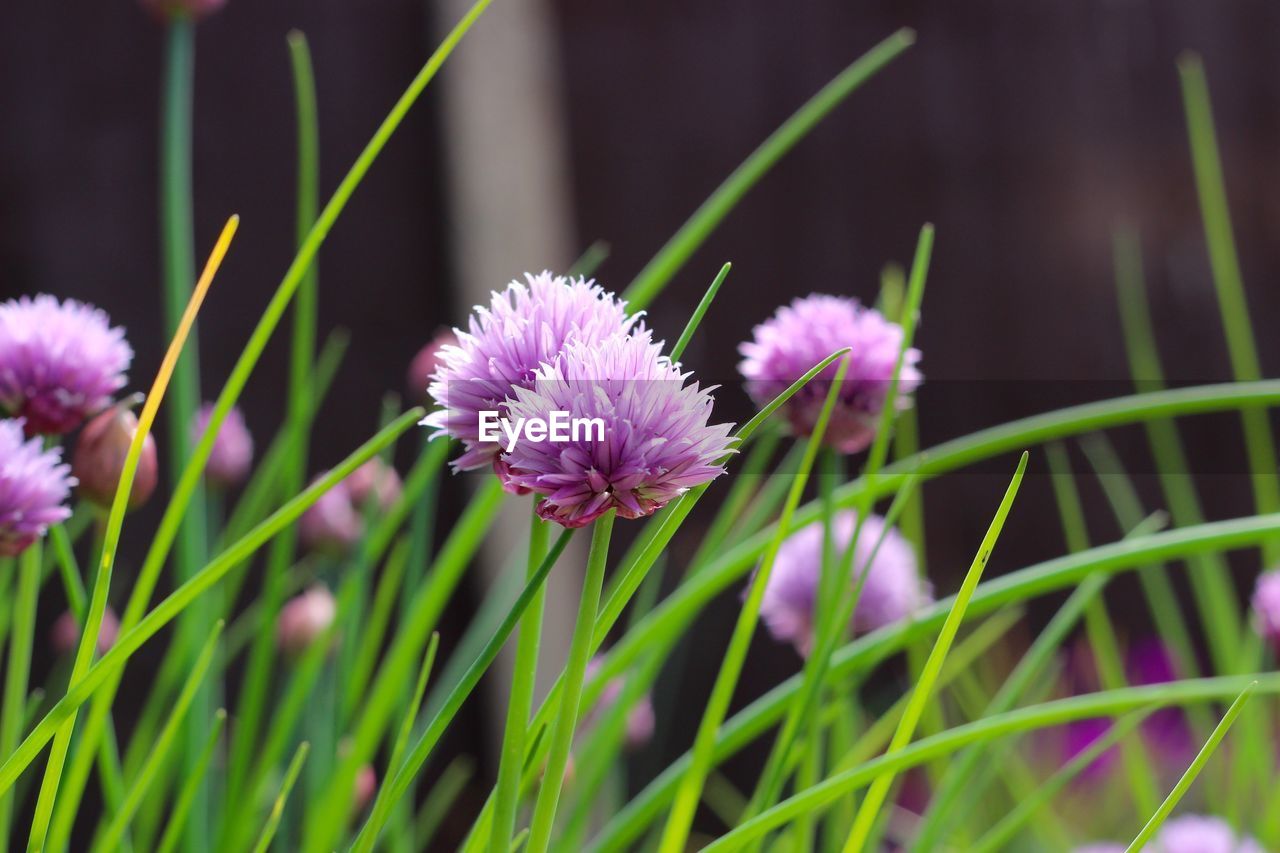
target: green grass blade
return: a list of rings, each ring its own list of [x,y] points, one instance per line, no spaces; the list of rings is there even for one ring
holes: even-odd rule
[[[716,276],[692,314],[683,331],[671,350],[670,357],[672,361],[678,361],[706,314],[720,287],[731,269],[731,263],[725,263]]]
[[[175,799],[164,830],[156,847],[156,853],[171,853],[176,847],[185,828],[187,819],[199,785],[199,781],[206,773],[227,718],[226,709],[219,709],[214,715],[214,723],[207,735],[205,743],[194,766],[195,773],[183,780],[182,788]]]
[[[27,697],[40,582],[41,560],[41,544],[37,542],[29,546],[18,558],[18,578],[16,594],[13,600],[4,694],[0,701],[0,751],[7,754],[15,749],[22,734]],[[0,794],[0,839],[7,840],[10,836],[14,795],[6,791]]]
[[[266,853],[277,830],[290,794],[297,780],[310,748],[310,744],[304,741],[299,746],[294,755],[286,772],[281,790],[274,802],[266,823],[254,847],[254,853]]]
[[[1248,311],[1230,217],[1206,78],[1200,58],[1194,54],[1184,54],[1178,63],[1195,177],[1218,302],[1234,378],[1240,382],[1261,379],[1262,373]],[[1280,481],[1277,477],[1277,457],[1268,417],[1262,409],[1248,409],[1241,412],[1257,512],[1264,513],[1280,510]],[[1278,557],[1279,542],[1270,542],[1264,550],[1264,560],[1269,563]]]
[[[1137,853],[1149,842],[1189,788],[1223,739],[1259,684],[1255,681],[1248,685],[1237,697],[1201,749],[1165,799],[1128,847],[1128,853]]]
[[[531,711],[537,672],[543,613],[546,591],[544,585],[534,596],[519,626],[505,728],[502,742],[498,775],[495,791],[495,808],[490,840],[490,853],[505,853],[515,832],[516,813],[519,805],[520,781],[525,749],[525,736]],[[536,572],[546,550],[549,527],[538,517],[536,496],[532,507],[526,566],[526,580]]]
[[[633,280],[624,295],[633,311],[646,307],[749,190],[787,153],[850,94],[910,46],[916,37],[911,30],[901,29],[881,42],[848,67],[816,94],[760,145],[711,195]]]
[[[77,625],[84,626],[87,595],[79,565],[74,553],[72,541],[64,525],[60,524],[49,528],[49,541],[53,548],[69,609],[75,618]]]
[[[1098,738],[1048,779],[1018,801],[1017,805],[1001,820],[970,846],[971,853],[996,853],[1007,848],[1021,827],[1034,819],[1037,812],[1045,806],[1069,783],[1090,767],[1097,758],[1136,728],[1148,716],[1150,712],[1136,711],[1116,722],[1103,736]]]
[[[121,807],[114,815],[98,842],[101,849],[111,850],[116,849],[133,815],[155,779],[163,762],[168,760],[173,742],[211,665],[217,649],[217,643],[225,623],[220,620],[216,623],[172,708],[172,713],[156,739],[153,749],[136,778],[132,780],[129,790]],[[199,754],[193,757],[199,763]]]
[[[1001,532],[1019,488],[1029,455],[1024,451],[1011,482],[956,597],[952,608],[915,686],[898,728],[887,750],[889,754],[902,749],[910,742],[916,725],[932,692],[936,680],[964,616],[965,612]],[[893,781],[892,773],[885,773],[874,781],[860,806],[844,848],[847,853],[862,850]]]
[[[848,360],[841,360],[835,377],[828,390],[824,404],[811,436],[807,441],[804,457],[794,478],[775,534],[759,566],[737,620],[695,737],[690,765],[680,784],[659,843],[659,853],[680,853],[684,850],[705,781],[710,771],[715,737],[726,714],[759,618],[759,611],[777,553],[792,528],[790,522],[803,493],[849,365]]]
[[[616,512],[611,509],[592,523],[592,537],[580,600],[560,694],[559,708],[551,730],[550,746],[542,785],[537,796],[530,826],[528,849],[534,853],[544,853],[548,850],[578,720],[583,683],[590,657],[594,623],[598,611]]]

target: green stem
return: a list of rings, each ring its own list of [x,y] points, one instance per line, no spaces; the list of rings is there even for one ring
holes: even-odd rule
[[[615,514],[612,508],[594,522],[590,547],[580,603],[567,661],[559,711],[552,730],[550,750],[544,773],[544,781],[536,801],[527,848],[530,853],[546,853],[550,844],[552,830],[577,721],[583,682],[590,656],[594,622],[599,606]]]
[[[18,558],[19,570],[17,592],[12,606],[13,611],[4,694],[0,711],[0,751],[7,755],[15,749],[21,736],[27,694],[40,581],[42,553],[41,543],[37,542],[29,546]],[[11,792],[0,793],[0,849],[8,850],[14,796]]]
[[[525,735],[532,709],[533,694],[536,681],[543,610],[546,592],[544,584],[538,591],[521,621],[518,633],[508,710],[502,746],[496,791],[495,809],[490,838],[490,853],[507,853],[515,828],[516,813],[519,804],[520,782],[525,750]],[[527,567],[527,579],[535,573],[546,552],[549,528],[539,517],[535,499],[530,527]]]

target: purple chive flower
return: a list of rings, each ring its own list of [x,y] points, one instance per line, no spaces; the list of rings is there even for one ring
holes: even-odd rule
[[[1252,608],[1254,612],[1255,626],[1261,637],[1268,641],[1280,652],[1280,569],[1274,569],[1263,573],[1259,576],[1252,599]]]
[[[26,420],[27,435],[67,433],[109,404],[113,395],[123,387],[133,354],[120,327],[111,327],[107,315],[95,307],[69,299],[62,303],[47,294],[0,303],[0,408]]]
[[[646,693],[635,701],[626,718],[626,745],[631,749],[641,748],[651,740],[655,727],[655,714],[650,695]],[[625,677],[619,676],[609,680],[604,688],[597,705],[592,714],[583,724],[589,724],[613,706],[619,698],[626,685]],[[591,680],[599,670],[603,660],[597,656],[590,661],[586,673],[586,680]]]
[[[903,328],[852,298],[814,294],[779,308],[769,320],[755,327],[752,340],[739,346],[744,358],[738,368],[747,381],[747,391],[759,405],[765,405],[834,351],[851,346],[852,350],[846,357],[850,364],[837,403],[824,436],[824,443],[843,453],[856,453],[871,444],[887,394],[903,338]],[[829,387],[840,367],[837,359],[788,401],[784,409],[795,435],[806,436],[812,433]],[[921,352],[908,348],[899,377],[897,404],[900,409],[910,407],[909,395],[923,380],[917,366]]]
[[[1165,822],[1150,846],[1152,853],[1265,853],[1264,848],[1254,838],[1239,834],[1225,821],[1218,817],[1194,815],[1185,815]]]
[[[299,522],[299,535],[303,545],[310,549],[323,552],[341,554],[349,550],[363,534],[363,522],[353,500],[346,481],[341,481],[328,490],[310,507],[303,514]]]
[[[625,304],[593,282],[571,279],[544,272],[536,276],[526,274],[526,283],[512,282],[503,292],[495,292],[488,307],[477,306],[469,321],[468,332],[456,328],[457,345],[446,344],[437,349],[440,362],[428,390],[441,409],[427,416],[422,423],[463,442],[465,453],[452,463],[455,470],[471,470],[496,462],[500,452],[499,444],[479,438],[479,412],[504,410],[515,389],[532,385],[535,371],[545,364],[555,365],[566,345],[575,340],[593,346],[612,336],[629,331],[639,318],[626,316]]]
[[[214,440],[208,460],[205,473],[210,483],[221,488],[231,488],[243,482],[251,468],[254,450],[253,441],[240,410],[234,406],[224,419]],[[192,443],[198,443],[206,432],[215,404],[206,402],[197,410],[191,425],[190,432]]]
[[[624,518],[646,517],[692,487],[708,482],[725,471],[719,460],[729,452],[731,424],[708,424],[714,402],[709,389],[684,384],[689,375],[662,354],[660,344],[653,343],[647,330],[633,335],[617,335],[601,342],[574,341],[555,364],[543,365],[532,388],[518,387],[507,405],[507,419],[540,420],[554,428],[554,413],[571,413],[574,424],[566,424],[559,436],[522,437],[504,458],[507,479],[515,486],[543,495],[538,511],[543,518],[571,528],[586,525],[613,507]]]
[[[914,552],[909,542],[894,528],[885,530],[885,519],[871,514],[863,524],[855,550],[853,567],[855,583],[859,580],[883,532],[884,538],[870,565],[870,571],[862,587],[853,617],[853,630],[860,633],[875,630],[903,619],[931,600],[930,588],[919,578]],[[819,521],[808,525],[790,535],[779,550],[761,604],[760,615],[773,637],[779,641],[792,643],[800,654],[807,657],[812,648],[816,599],[821,576],[824,541],[824,525]],[[833,523],[833,536],[837,558],[841,558],[852,540],[857,518],[853,510],[836,514]]]
[[[24,426],[22,420],[0,420],[0,556],[16,556],[45,533],[49,525],[60,523],[70,516],[70,510],[64,504],[76,480],[69,475],[69,466],[60,462],[61,451],[57,449],[44,450],[40,438],[24,439]]]

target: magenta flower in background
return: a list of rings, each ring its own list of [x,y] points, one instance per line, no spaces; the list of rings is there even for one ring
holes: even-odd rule
[[[457,346],[458,338],[452,329],[441,329],[434,338],[419,350],[410,363],[407,373],[407,387],[410,399],[417,401],[426,401],[430,399],[427,389],[441,364],[440,350],[446,346]]]
[[[254,444],[241,412],[237,407],[232,407],[224,419],[214,440],[206,466],[205,475],[211,484],[221,488],[231,488],[243,482],[251,469],[254,450]],[[206,401],[197,411],[191,425],[190,432],[192,443],[198,443],[206,432],[215,404]]]
[[[363,532],[363,521],[353,501],[347,481],[341,481],[328,490],[310,507],[306,510],[299,521],[299,536],[304,546],[315,551],[340,554],[349,550],[358,540]],[[317,478],[324,476],[323,471]]]
[[[602,342],[574,341],[559,360],[538,370],[533,387],[517,387],[507,405],[508,417],[550,421],[555,412],[572,413],[573,417],[598,421],[599,428],[584,426],[565,441],[522,438],[503,459],[509,483],[544,496],[537,510],[543,518],[571,528],[586,525],[613,507],[624,519],[647,516],[690,489],[713,479],[725,471],[720,461],[730,450],[730,424],[709,424],[714,402],[709,390],[685,384],[689,374],[661,354],[661,345],[652,342],[647,330],[633,335],[617,335]]]
[[[626,745],[631,749],[641,748],[651,740],[655,727],[655,714],[650,695],[646,693],[638,699],[628,712],[626,720]],[[619,676],[609,680],[602,691],[598,704],[589,717],[582,722],[584,726],[589,725],[609,710],[619,698],[626,685],[625,676]],[[586,673],[586,680],[590,681],[599,670],[603,660],[598,656],[590,660]]]
[[[465,453],[452,463],[455,470],[471,470],[493,463],[500,454],[499,444],[479,439],[479,412],[504,410],[515,389],[532,385],[535,371],[544,365],[555,365],[566,345],[575,340],[595,346],[605,339],[629,331],[639,318],[626,315],[625,304],[593,282],[542,273],[536,276],[526,274],[526,283],[512,282],[503,292],[495,292],[488,307],[477,306],[469,320],[468,331],[456,329],[457,345],[442,345],[437,352],[440,362],[428,391],[441,409],[428,415],[422,423],[463,442]]]
[[[55,622],[51,630],[51,642],[55,651],[60,654],[72,653],[78,648],[81,637],[81,630],[73,613],[69,610],[62,613]],[[96,645],[96,649],[99,655],[105,654],[114,644],[118,637],[120,625],[116,613],[108,606],[103,613]]]
[[[277,645],[283,651],[290,654],[300,654],[328,630],[336,617],[337,605],[333,596],[323,584],[316,584],[287,602],[281,609],[277,624]]]
[[[70,510],[64,505],[75,482],[68,465],[61,463],[61,451],[57,448],[45,450],[39,438],[25,439],[22,420],[0,420],[0,556],[16,556],[45,533],[49,525],[60,523],[70,516]]]
[[[909,542],[894,528],[885,529],[885,519],[871,514],[863,524],[854,553],[854,581],[859,580],[883,532],[884,539],[875,555],[855,609],[852,628],[857,633],[872,631],[901,620],[931,600],[931,592],[927,583],[920,579],[913,550]],[[816,599],[821,576],[824,533],[823,523],[819,521],[808,525],[791,534],[779,549],[761,604],[760,616],[773,637],[778,641],[792,643],[800,654],[807,657],[812,648]],[[845,511],[834,516],[833,531],[837,559],[841,558],[852,540],[857,517],[854,511]]]
[[[1280,654],[1280,569],[1274,569],[1260,574],[1251,601],[1254,614],[1254,625],[1260,636],[1271,643]]]
[[[0,305],[0,406],[10,414],[25,419],[27,434],[66,434],[109,404],[113,395],[124,386],[133,353],[124,337],[123,329],[111,326],[104,311],[71,299],[61,303],[49,294],[6,301]]]
[[[125,461],[139,426],[137,418],[127,403],[120,403],[95,416],[79,433],[72,457],[72,472],[78,481],[77,494],[102,508],[110,507],[123,474]],[[149,432],[143,442],[127,503],[129,509],[135,509],[146,503],[158,484],[158,463],[156,445]]]
[[[739,371],[747,381],[747,391],[758,405],[765,405],[834,351],[850,346],[851,352],[843,358],[850,363],[823,442],[843,453],[856,453],[872,443],[903,339],[903,328],[852,298],[814,294],[779,308],[769,320],[755,327],[752,340],[741,344]],[[788,401],[784,409],[795,436],[811,435],[830,385],[839,370],[838,359]],[[897,408],[910,407],[910,394],[921,384],[922,376],[917,368],[921,352],[908,348],[899,377]]]
[[[360,512],[364,509],[366,502],[372,499],[376,501],[376,508],[385,511],[391,508],[402,493],[402,482],[397,472],[375,456],[360,466],[344,481],[352,503]]]
[[[1240,835],[1223,819],[1211,816],[1185,815],[1167,821],[1160,830],[1151,846],[1154,853],[1265,853],[1264,848],[1254,839],[1246,835]]]

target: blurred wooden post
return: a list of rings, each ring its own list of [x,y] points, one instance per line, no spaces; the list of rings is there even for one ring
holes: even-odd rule
[[[455,304],[461,313],[524,272],[564,271],[577,255],[573,237],[567,145],[556,38],[548,0],[502,0],[491,6],[444,67],[437,83],[443,88],[442,134],[444,142]],[[586,550],[583,542],[574,541],[549,579],[537,696],[543,696],[565,661],[576,611]],[[484,583],[489,584],[513,555],[523,555],[528,526],[529,501],[511,499],[482,552]],[[495,677],[486,680],[493,700],[487,726],[494,745],[501,742],[515,646],[510,642],[495,665]],[[444,0],[435,6],[433,25],[440,36],[467,11],[473,0]]]

